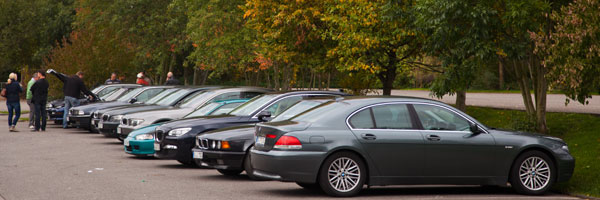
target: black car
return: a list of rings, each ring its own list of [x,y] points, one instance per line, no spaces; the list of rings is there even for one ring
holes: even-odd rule
[[[113,101],[105,102],[101,102],[74,107],[69,110],[68,120],[72,124],[80,128],[89,130],[94,131],[93,127],[91,126],[92,122],[92,114],[96,111],[100,109],[108,108],[113,107],[135,103],[131,100],[137,98],[137,102],[144,102],[148,100],[152,97],[168,88],[172,88],[174,86],[160,86],[140,87],[136,85],[130,85],[132,86],[124,87],[117,90],[127,90],[120,94],[119,98]]]
[[[201,93],[214,87],[204,87],[200,88],[196,87],[192,87],[188,88],[172,88],[158,94],[153,97],[142,104],[133,104],[116,106],[97,110],[97,111],[92,114],[93,119],[92,122],[95,128],[102,134],[108,137],[117,137],[117,128],[123,116],[130,113],[135,113],[153,110],[168,108],[176,105],[188,98],[198,93]]]
[[[195,165],[192,155],[192,149],[195,145],[196,135],[213,130],[240,125],[257,123],[261,121],[260,118],[276,116],[299,101],[308,98],[319,96],[343,96],[348,95],[341,92],[327,91],[292,91],[294,92],[276,93],[272,93],[259,96],[238,107],[227,115],[222,116],[194,118],[178,120],[166,123],[158,127],[155,132],[155,157],[166,159],[174,159],[183,164],[191,165]]]
[[[254,145],[255,124],[245,125],[211,131],[206,134],[198,135],[196,141],[196,147],[192,150],[194,159],[197,165],[213,168],[217,169],[221,174],[228,175],[236,175],[244,171],[253,180],[260,179],[253,175],[253,169],[250,163],[249,149]],[[315,99],[303,100],[295,104],[270,121],[275,122],[289,119],[299,114],[322,104],[332,101],[332,98],[313,98]]]
[[[59,99],[53,100],[47,103],[46,108],[48,115],[49,121],[54,121],[55,124],[61,124],[64,116],[64,99]],[[117,90],[122,87],[124,87],[129,84],[116,84],[112,85],[101,85],[91,90],[92,93],[97,97],[96,100],[105,99],[112,94]],[[90,103],[94,103],[88,99],[83,98],[79,99],[81,106]]]

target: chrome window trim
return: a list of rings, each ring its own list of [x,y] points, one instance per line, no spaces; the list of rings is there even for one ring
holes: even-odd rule
[[[453,132],[468,133],[472,133],[469,131],[445,130],[435,130],[413,129],[376,129],[378,128],[370,129],[356,129],[351,126],[348,120],[357,113],[361,111],[375,106],[395,104],[416,104],[436,106],[450,111],[456,114],[471,123],[475,124],[485,133],[489,133],[487,129],[486,129],[481,125],[470,119],[462,114],[457,112],[453,109],[448,106],[438,104],[422,102],[408,101],[396,101],[394,102],[386,102],[373,104],[362,107],[352,112],[346,119],[346,123],[347,127],[351,130],[378,130],[401,131],[417,131],[440,132]]]

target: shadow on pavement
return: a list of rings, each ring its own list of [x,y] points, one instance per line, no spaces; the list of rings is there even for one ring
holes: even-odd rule
[[[211,175],[199,176],[198,178],[202,180],[217,181],[229,181],[236,182],[240,181],[253,182],[261,182],[259,181],[254,181],[250,179],[247,175],[243,174],[238,175],[234,176],[227,176],[219,174],[215,174],[217,175]]]
[[[171,160],[176,163],[170,164],[165,164],[157,165],[155,166],[161,168],[174,169],[205,169],[198,167],[189,165],[185,165],[177,163],[175,162],[177,161]],[[157,160],[159,160],[158,158]]]

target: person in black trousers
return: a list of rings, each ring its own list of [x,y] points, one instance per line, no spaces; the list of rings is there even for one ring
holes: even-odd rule
[[[34,103],[35,115],[35,127],[33,131],[45,131],[46,125],[46,106],[49,84],[45,77],[45,73],[42,71],[38,71],[38,77],[39,79],[35,82],[31,88],[32,94],[33,95],[32,100],[33,105]]]

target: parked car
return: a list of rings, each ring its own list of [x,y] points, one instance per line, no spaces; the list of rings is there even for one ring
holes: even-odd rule
[[[92,93],[96,95],[95,101],[90,101],[89,99],[83,98],[79,99],[81,105],[83,105],[96,102],[106,98],[112,94],[117,90],[123,87],[127,87],[133,84],[115,84],[113,85],[101,85],[91,90]],[[49,121],[54,121],[55,124],[61,124],[64,116],[64,107],[65,103],[63,98],[59,99],[53,100],[47,103],[46,107]]]
[[[83,105],[74,107],[70,109],[68,117],[69,122],[80,128],[92,131],[94,131],[93,127],[91,126],[92,122],[92,115],[96,110],[101,109],[109,108],[134,103],[134,99],[138,102],[144,102],[148,100],[152,97],[165,90],[165,89],[172,88],[172,86],[158,86],[142,87],[135,85],[134,86],[122,88],[118,90],[126,90],[121,94],[119,98],[114,101],[104,102],[100,102],[92,104]]]
[[[153,143],[154,145],[154,132],[156,128],[159,124],[152,124],[145,127],[140,128],[132,131],[125,128],[119,133],[119,137],[124,138],[124,148],[126,153],[138,156],[153,156],[154,152]],[[227,100],[215,102],[210,103],[195,111],[183,117],[188,118],[205,116],[214,115],[221,115],[230,112],[234,108],[249,100],[247,99],[239,100]],[[118,127],[120,128],[124,125],[123,123]],[[131,122],[127,122],[128,124]]]
[[[97,111],[93,115],[94,118],[98,118],[98,121],[92,120],[95,124],[100,133],[108,137],[117,137],[117,128],[122,118],[125,114],[132,113],[137,113],[147,111],[155,110],[159,110],[171,107],[190,97],[199,93],[202,93],[212,88],[213,87],[207,88],[191,88],[181,89],[178,91],[160,99],[154,104],[136,104],[124,105],[102,109]],[[157,98],[154,98],[153,101]]]
[[[253,175],[253,170],[250,161],[249,150],[254,144],[255,124],[244,125],[232,127],[209,132],[197,136],[195,148],[192,149],[194,161],[197,165],[217,169],[222,175],[236,175],[244,171],[253,180],[259,179]],[[283,121],[293,117],[300,113],[304,112],[317,106],[331,101],[333,99],[331,98],[316,98],[307,100],[303,100],[295,104],[271,120],[271,122]]]
[[[128,122],[127,129],[132,130],[146,126],[151,124],[164,122],[182,118],[187,114],[205,105],[215,101],[238,99],[248,99],[267,92],[271,90],[262,88],[250,87],[242,87],[238,88],[224,88],[208,90],[189,96],[181,101],[175,106],[159,108],[145,111],[141,111],[124,114],[121,112],[105,112],[98,126],[103,126],[101,133],[108,137],[116,137],[120,139],[117,134],[123,129],[118,129],[118,127],[124,119]]]
[[[268,179],[294,182],[303,187],[310,188],[319,187],[326,193],[333,196],[355,196],[363,189],[363,185],[434,184],[502,185],[509,182],[518,193],[537,195],[545,193],[556,182],[567,181],[572,176],[575,159],[570,155],[567,144],[562,139],[536,134],[498,130],[487,127],[468,115],[452,107],[440,102],[425,99],[402,97],[352,97],[332,103],[323,105],[286,121],[258,124],[256,130],[255,145],[251,150],[251,163],[256,176]]]
[[[195,165],[192,155],[192,149],[195,145],[195,140],[197,135],[208,131],[240,125],[249,124],[253,124],[261,121],[260,119],[267,117],[276,116],[294,104],[303,99],[318,96],[327,96],[348,95],[344,93],[329,91],[293,91],[295,92],[275,93],[271,93],[256,97],[235,109],[226,115],[222,116],[183,119],[170,122],[157,127],[155,134],[155,157],[166,159],[174,159],[183,164],[190,165]]]

